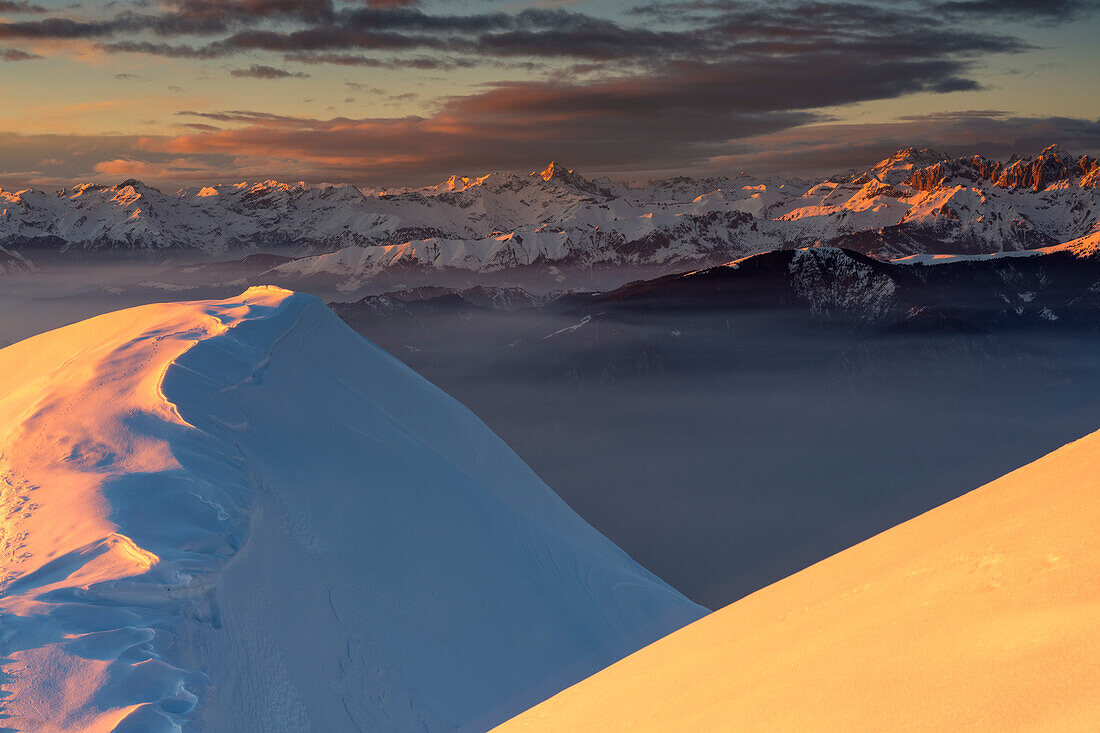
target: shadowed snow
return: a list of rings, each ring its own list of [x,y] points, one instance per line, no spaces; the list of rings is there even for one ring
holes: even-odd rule
[[[584,523],[470,412],[342,324],[319,300],[275,288],[253,288],[236,299],[147,306],[113,313],[36,337],[0,351],[0,424],[10,426],[0,448],[3,505],[0,618],[7,725],[26,730],[175,730],[199,721],[205,730],[441,730],[492,725],[704,613]]]

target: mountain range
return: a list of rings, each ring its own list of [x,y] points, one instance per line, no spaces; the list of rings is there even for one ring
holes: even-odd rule
[[[926,149],[904,148],[866,170],[851,170],[818,180],[746,175],[698,179],[679,177],[635,185],[585,177],[554,163],[532,174],[492,173],[474,177],[456,175],[439,185],[417,188],[359,188],[349,185],[286,184],[274,181],[207,186],[164,192],[131,179],[112,186],[85,184],[53,192],[26,190],[0,193],[0,266],[94,253],[205,258],[261,251],[307,256],[274,268],[273,278],[333,282],[350,292],[385,271],[511,272],[531,268],[653,266],[667,269],[718,263],[770,249],[834,245],[886,260],[921,253],[979,254],[1052,246],[1094,233],[1100,228],[1100,161],[1050,146],[1036,155],[999,162],[979,156],[952,157]]]
[[[1100,309],[1100,233],[1052,247],[986,255],[918,255],[886,262],[846,249],[823,247],[768,251],[715,266],[629,283],[606,292],[554,291],[538,297],[520,287],[418,287],[366,296],[354,302],[334,302],[331,307],[348,323],[400,356],[432,349],[464,332],[490,335],[478,359],[495,352],[545,351],[539,362],[547,367],[566,364],[565,355],[585,352],[588,369],[573,364],[561,372],[602,381],[629,374],[637,376],[670,368],[668,340],[638,337],[653,319],[672,323],[679,339],[704,315],[786,314],[820,335],[839,331],[843,342],[855,344],[864,337],[923,333],[1004,333],[1034,329],[1058,332],[1094,333]],[[507,317],[518,310],[526,315],[521,319]],[[622,359],[639,359],[632,365]]]

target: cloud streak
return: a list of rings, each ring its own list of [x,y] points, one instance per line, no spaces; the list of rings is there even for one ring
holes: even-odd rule
[[[246,69],[234,69],[230,71],[231,76],[241,78],[250,78],[264,80],[275,80],[292,78],[299,79],[305,79],[310,78],[310,74],[302,72],[292,72],[284,69],[263,65],[254,64]]]
[[[670,171],[707,175],[741,169],[764,175],[779,172],[815,176],[873,164],[896,149],[912,145],[937,149],[949,155],[980,154],[1003,160],[1015,153],[1036,153],[1054,140],[1075,153],[1100,154],[1100,120],[1016,115],[994,110],[913,116],[900,122],[872,124],[822,123],[799,126],[776,126],[777,119],[760,118],[753,138],[737,140],[715,151],[714,156],[684,160],[658,150],[639,159],[628,159],[616,148],[598,155],[582,146],[561,157],[559,148],[528,138],[518,125],[496,139],[454,118],[317,119],[238,110],[232,112],[181,112],[179,128],[189,132],[174,136],[50,135],[0,134],[0,155],[8,165],[8,173],[0,173],[0,186],[17,189],[29,185],[51,187],[89,180],[112,182],[133,176],[162,186],[273,178],[385,185],[436,183],[452,173],[477,174],[496,169],[533,170],[554,156],[572,165],[581,151],[593,156],[579,171],[586,174],[608,174],[637,179],[666,175]]]
[[[972,27],[967,31],[945,21],[945,13],[980,15],[975,8],[984,1],[941,3],[939,12],[888,8],[868,3],[827,3],[810,0],[784,3],[665,3],[641,8],[633,15],[639,22],[614,21],[571,10],[532,8],[516,13],[430,14],[408,3],[370,3],[359,6],[335,6],[331,0],[166,0],[161,13],[138,13],[127,9],[108,19],[54,17],[0,24],[0,39],[99,39],[105,51],[202,58],[261,52],[288,54],[356,54],[444,52],[483,59],[514,58],[632,63],[646,68],[678,60],[701,60],[751,54],[876,48],[880,54],[909,55],[976,54],[1020,50],[1027,46],[1017,38]],[[1008,3],[1020,14],[1029,4],[1017,0]],[[1050,17],[1068,17],[1068,10],[1045,13]]]
[[[951,0],[936,4],[936,9],[957,17],[993,17],[1005,19],[1019,19],[1061,22],[1099,10],[1100,3],[1095,0]]]
[[[119,5],[97,15],[30,17],[0,24],[0,42],[24,44],[42,54],[69,44],[90,44],[106,54],[138,54],[204,62],[230,77],[274,81],[372,69],[441,72],[492,66],[496,74],[476,87],[456,86],[456,96],[424,100],[428,116],[315,118],[258,111],[195,109],[181,113],[172,134],[137,138],[132,149],[101,157],[116,169],[143,161],[168,176],[167,160],[177,175],[187,175],[180,161],[195,160],[203,172],[236,166],[283,176],[366,181],[416,180],[453,170],[530,167],[557,157],[597,171],[649,171],[777,162],[780,155],[766,146],[784,139],[797,150],[802,131],[824,129],[845,106],[922,94],[952,94],[982,90],[981,68],[997,55],[1030,52],[1032,43],[1005,30],[1004,17],[1046,23],[1065,22],[1096,10],[1094,0],[908,0],[901,2],[794,0],[695,0],[654,3],[611,18],[563,7],[533,7],[515,12],[429,12],[417,2],[387,0],[162,0],[156,3]],[[1022,135],[1020,118],[990,112],[899,121],[901,127],[865,129],[869,138],[847,140],[854,160],[873,148],[879,156],[894,133],[904,128],[916,136],[953,133],[961,140],[977,129]],[[825,141],[814,141],[796,167],[840,159]],[[385,104],[412,97],[381,89],[370,96]],[[1092,139],[1065,120],[1047,130]],[[9,48],[0,58],[16,62],[24,52]],[[500,70],[523,71],[509,80]],[[758,160],[747,151],[761,145]],[[359,92],[386,84],[373,81]]]
[[[229,128],[173,138],[158,149],[172,154],[228,154],[247,150],[255,158],[287,156],[333,176],[354,177],[366,172],[393,175],[425,174],[434,169],[466,167],[476,162],[488,167],[524,167],[557,157],[584,161],[603,169],[637,169],[703,165],[726,150],[731,141],[822,121],[819,108],[924,91],[941,93],[974,85],[958,74],[964,66],[953,61],[882,59],[869,54],[812,52],[792,58],[758,58],[727,63],[682,62],[657,75],[623,76],[591,83],[526,82],[501,83],[480,94],[451,98],[432,117],[421,117],[324,120],[248,111],[182,113],[226,124]],[[877,69],[873,76],[861,72],[872,61]]]
[[[13,14],[41,14],[47,12],[43,6],[22,0],[0,0],[0,13]]]
[[[13,62],[42,59],[39,55],[18,49],[0,49],[0,61],[9,62]]]

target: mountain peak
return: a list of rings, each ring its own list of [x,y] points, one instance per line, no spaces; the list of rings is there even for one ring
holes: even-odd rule
[[[1018,157],[1014,156],[1005,167],[996,184],[1006,188],[1029,188],[1036,191],[1043,190],[1054,183],[1073,179],[1079,176],[1087,176],[1091,171],[1092,166],[1087,157],[1079,160],[1056,144],[1045,147],[1035,158]]]
[[[555,161],[551,161],[547,167],[543,170],[541,172],[537,171],[532,172],[532,176],[536,175],[540,177],[545,181],[549,181],[556,176],[561,177],[562,170]],[[570,169],[567,173],[574,173]]]
[[[539,177],[544,181],[558,180],[570,183],[583,182],[587,183],[587,180],[573,169],[569,169],[562,166],[555,161],[551,161],[542,171],[533,171],[530,175]]]
[[[888,157],[880,161],[870,168],[852,177],[853,183],[862,184],[874,181],[895,185],[902,182],[912,171],[930,166],[947,159],[947,155],[927,148],[908,147],[899,149]]]
[[[541,171],[533,171],[529,176],[538,178],[547,183],[556,182],[586,193],[594,195],[605,195],[601,188],[572,169],[568,169],[552,160],[549,165]]]
[[[905,160],[932,160],[936,161],[946,159],[948,156],[938,151],[927,148],[920,148],[913,146],[901,148],[894,152],[887,160],[892,160],[896,161]]]
[[[447,180],[434,188],[437,190],[455,192],[460,192],[469,188],[484,185],[491,178],[492,174],[487,173],[480,176],[474,177],[456,174],[452,174]]]

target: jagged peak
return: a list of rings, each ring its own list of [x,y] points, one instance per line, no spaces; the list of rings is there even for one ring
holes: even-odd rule
[[[862,185],[874,181],[891,184],[899,184],[912,171],[934,165],[950,157],[940,151],[912,146],[899,149],[873,166],[863,171],[857,170],[846,176],[842,176],[841,180],[848,178],[853,183]]]
[[[925,160],[938,161],[950,158],[946,154],[936,150],[928,148],[919,148],[915,146],[897,149],[892,155],[880,162],[880,165],[888,161],[917,160]]]
[[[587,179],[577,173],[574,169],[566,168],[555,161],[551,161],[542,171],[534,171],[530,174],[532,177],[536,176],[547,182],[554,180],[559,180],[572,183],[578,182],[583,182],[588,183]]]
[[[85,194],[89,191],[94,191],[107,190],[109,187],[92,182],[85,182],[74,185],[70,188],[60,188],[57,193],[58,198],[62,198],[68,196],[75,198]]]
[[[1088,185],[1090,176],[1094,176],[1095,164],[1088,156],[1077,157],[1067,152],[1056,143],[1045,147],[1036,157],[1027,157],[1013,156],[1005,167],[996,184],[1006,188],[1030,188],[1037,191],[1042,190],[1053,183],[1082,177],[1082,185]]]
[[[1008,189],[1029,188],[1039,191],[1054,183],[1078,179],[1081,187],[1093,187],[1100,174],[1096,173],[1100,165],[1088,156],[1077,157],[1066,151],[1057,143],[1046,147],[1036,156],[1013,155],[1005,164],[979,155],[973,155],[946,159],[921,168],[914,168],[904,182],[921,190],[931,190],[954,180],[972,183],[985,180],[999,187]]]
[[[556,161],[552,161],[543,171],[533,171],[528,178],[539,178],[545,183],[555,183],[564,185],[591,195],[603,196],[607,193],[594,183],[573,170],[560,165]]]
[[[472,176],[453,174],[443,183],[432,188],[437,190],[453,192],[459,192],[474,187],[483,186],[491,178],[500,177],[492,173],[487,173],[480,176]]]
[[[1073,158],[1073,156],[1067,152],[1057,143],[1050,144],[1040,152],[1039,157],[1052,156],[1060,158]]]
[[[894,166],[911,165],[915,167],[930,165],[950,159],[949,155],[941,151],[928,148],[909,147],[900,149],[886,159],[880,162],[879,165],[890,164]]]
[[[257,194],[275,191],[287,192],[298,189],[303,190],[309,187],[303,180],[296,183],[285,183],[273,179],[269,179],[254,184],[248,189],[249,193]]]
[[[901,169],[913,169],[933,165],[950,157],[944,153],[933,149],[912,146],[904,148],[900,148],[865,171],[864,174],[874,171],[885,171]]]
[[[531,175],[541,177],[543,181],[549,181],[556,176],[561,177],[561,169],[555,161],[551,161],[548,166],[541,171],[533,171]],[[572,174],[573,170],[567,170],[568,173]]]
[[[1067,151],[1059,143],[1053,143],[1043,148],[1039,153],[1032,155],[1015,153],[1005,163],[1006,167],[1018,163],[1026,164],[1038,160],[1044,160],[1055,159],[1071,161],[1076,160],[1076,157]]]

